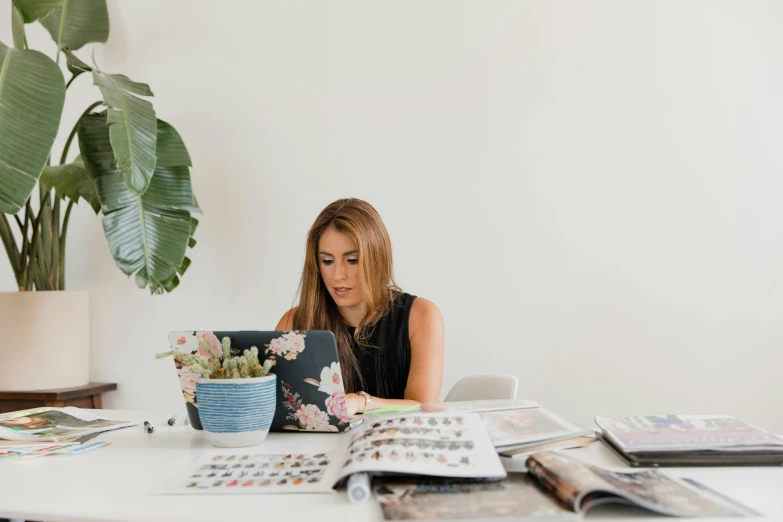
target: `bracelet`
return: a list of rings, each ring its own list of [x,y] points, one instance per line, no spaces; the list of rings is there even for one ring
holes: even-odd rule
[[[364,403],[364,407],[362,411],[359,413],[363,413],[366,411],[368,404],[372,404],[372,396],[368,393],[364,391],[360,391],[357,393],[363,397],[364,397],[365,402]]]

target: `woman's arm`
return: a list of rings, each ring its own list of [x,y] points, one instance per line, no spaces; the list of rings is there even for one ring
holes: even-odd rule
[[[419,297],[414,300],[409,319],[409,335],[411,347],[411,362],[406,389],[403,400],[384,399],[373,397],[370,410],[386,406],[403,406],[438,402],[441,389],[444,366],[444,328],[442,315],[438,307],[430,301]],[[347,405],[350,414],[364,411],[365,398],[357,394],[347,394]]]

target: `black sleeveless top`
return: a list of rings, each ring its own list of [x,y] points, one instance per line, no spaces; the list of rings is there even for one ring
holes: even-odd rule
[[[410,369],[411,353],[408,323],[412,304],[417,297],[403,292],[395,300],[390,311],[383,316],[374,327],[372,334],[367,342],[370,346],[359,346],[354,340],[352,344],[353,351],[357,358],[360,373],[364,382],[363,390],[376,397],[388,399],[403,399]],[[349,332],[353,336],[356,327],[349,327]]]

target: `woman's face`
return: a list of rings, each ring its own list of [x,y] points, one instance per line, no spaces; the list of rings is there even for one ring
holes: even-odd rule
[[[339,307],[352,307],[358,305],[363,301],[363,297],[358,276],[359,270],[358,247],[351,237],[329,226],[322,234],[318,243],[318,258],[320,273],[329,293]]]
[[[2,425],[13,426],[24,426],[32,423],[32,418],[27,417],[19,417],[11,419],[6,419],[2,421]]]

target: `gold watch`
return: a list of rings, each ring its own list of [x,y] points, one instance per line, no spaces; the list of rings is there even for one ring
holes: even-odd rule
[[[368,410],[368,406],[372,404],[372,396],[368,393],[364,391],[359,391],[358,394],[359,395],[365,398],[365,404],[363,409],[361,413],[363,413]]]

